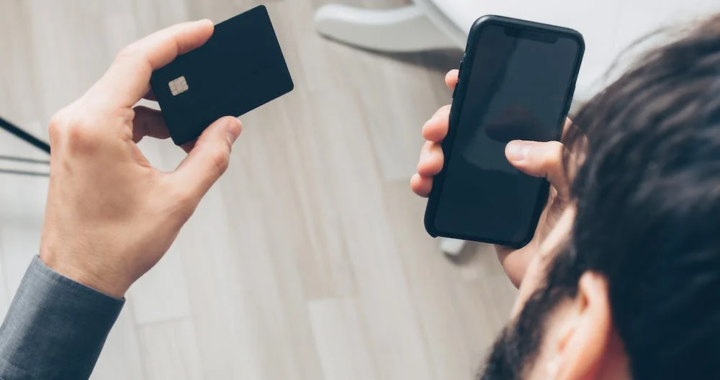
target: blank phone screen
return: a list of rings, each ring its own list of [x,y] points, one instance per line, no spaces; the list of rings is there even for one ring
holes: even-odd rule
[[[530,236],[537,221],[536,211],[540,194],[546,184],[544,179],[531,177],[520,172],[509,163],[505,155],[507,142],[514,140],[550,141],[559,137],[566,110],[567,100],[573,85],[581,48],[578,40],[563,35],[547,36],[499,25],[488,25],[481,29],[476,46],[477,50],[472,63],[468,62],[463,70],[471,70],[469,79],[462,87],[465,92],[459,115],[452,127],[455,133],[435,216],[435,226],[438,231],[455,236],[502,242],[520,242]]]

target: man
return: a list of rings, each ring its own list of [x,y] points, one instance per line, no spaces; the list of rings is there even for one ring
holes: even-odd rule
[[[506,150],[507,159],[520,170],[530,175],[546,177],[554,188],[532,243],[516,252],[498,246],[498,255],[511,279],[521,286],[512,321],[497,340],[485,366],[481,379],[720,379],[720,331],[720,16],[716,16],[683,38],[644,56],[634,67],[585,106],[576,117],[577,128],[566,126],[565,144],[511,141]],[[427,142],[411,185],[416,194],[427,196],[432,188],[432,179],[443,167],[443,155],[439,144],[447,133],[449,106],[440,110],[422,129]],[[451,72],[446,80],[452,88],[457,80],[457,72]]]
[[[720,366],[715,364],[720,344],[720,212],[720,16],[687,37],[648,55],[642,62],[596,98],[576,117],[583,133],[568,125],[564,146],[559,143],[510,142],[506,151],[510,163],[529,174],[548,178],[554,189],[533,242],[520,250],[497,249],[508,275],[521,288],[512,321],[497,341],[481,377],[487,379],[635,379],[720,378]],[[87,379],[121,306],[125,290],[161,258],[205,192],[226,168],[231,145],[240,132],[240,124],[230,117],[214,123],[189,150],[189,156],[174,173],[159,173],[150,167],[134,144],[145,136],[168,137],[158,113],[131,107],[148,92],[150,73],[180,54],[201,45],[212,34],[212,24],[206,21],[175,26],[135,43],[121,53],[103,78],[82,98],[58,114],[51,123],[52,174],[40,256],[31,264],[0,332],[0,379]],[[421,195],[428,194],[444,160],[438,145],[447,132],[449,108],[443,108],[422,130],[428,140],[411,185]],[[456,81],[457,72],[448,74],[449,85]]]

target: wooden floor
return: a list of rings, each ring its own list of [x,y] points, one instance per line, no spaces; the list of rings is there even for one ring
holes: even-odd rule
[[[226,177],[210,192],[165,259],[130,291],[127,303],[101,357],[92,379],[131,379],[424,380],[471,379],[485,351],[508,314],[515,294],[488,246],[473,245],[458,261],[445,258],[421,227],[425,201],[412,196],[407,183],[421,147],[420,128],[438,107],[450,101],[450,93],[443,86],[443,73],[457,63],[459,52],[386,56],[360,51],[318,38],[312,27],[313,12],[323,0],[279,0],[267,2],[297,86],[292,94],[243,117],[245,128]],[[45,138],[47,121],[57,109],[77,98],[100,76],[118,49],[140,36],[176,22],[207,17],[218,22],[256,5],[260,0],[3,0],[0,4],[0,114]],[[48,179],[0,175],[0,314],[4,314],[31,257],[37,253]],[[154,164],[169,171],[179,162],[183,153],[169,142],[143,142],[142,148]],[[0,131],[0,153],[43,158],[39,154]],[[392,0],[344,1],[368,7],[390,7],[403,4]]]

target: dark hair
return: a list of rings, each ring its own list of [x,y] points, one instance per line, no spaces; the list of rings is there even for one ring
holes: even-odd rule
[[[573,181],[573,193],[577,206],[577,215],[570,245],[557,261],[572,264],[552,267],[547,277],[547,289],[569,289],[568,294],[574,294],[581,274],[586,271],[598,272],[607,278],[614,325],[626,347],[634,380],[710,378],[720,379],[720,204],[720,16],[716,16],[674,42],[646,54],[625,74],[587,104],[574,119],[580,133],[570,133],[566,140],[569,151],[579,152],[582,161]]]

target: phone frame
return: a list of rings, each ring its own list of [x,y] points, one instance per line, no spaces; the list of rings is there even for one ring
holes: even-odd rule
[[[578,45],[578,52],[571,81],[566,93],[566,104],[565,109],[557,123],[557,130],[554,140],[558,140],[562,137],[563,126],[571,105],[579,72],[584,54],[585,48],[584,38],[580,33],[572,29],[528,21],[493,15],[480,17],[473,25],[470,32],[465,53],[460,65],[458,83],[453,94],[453,102],[451,110],[448,134],[441,144],[445,158],[442,170],[434,179],[433,188],[429,197],[424,220],[426,230],[432,237],[443,237],[482,242],[518,248],[527,245],[533,238],[543,211],[548,201],[549,191],[549,184],[546,180],[537,196],[531,224],[525,237],[517,241],[502,241],[482,236],[467,236],[450,232],[439,231],[435,227],[435,218],[444,185],[446,169],[450,161],[453,146],[457,131],[457,124],[460,118],[468,89],[468,85],[481,33],[486,26],[497,25],[508,27],[530,33],[538,38],[569,38],[575,40]]]

